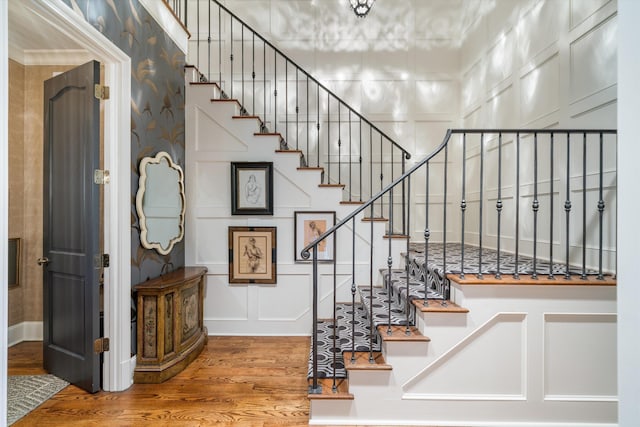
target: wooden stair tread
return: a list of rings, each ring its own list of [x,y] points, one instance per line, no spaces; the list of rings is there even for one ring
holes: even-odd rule
[[[606,275],[603,280],[599,280],[596,275],[588,275],[586,279],[582,279],[579,275],[572,275],[570,279],[566,279],[563,275],[555,275],[553,279],[548,278],[548,274],[539,272],[537,280],[530,275],[522,275],[518,278],[514,278],[511,274],[502,275],[501,279],[496,279],[494,274],[484,274],[482,279],[477,277],[475,273],[466,273],[464,279],[460,279],[459,274],[447,274],[447,278],[453,282],[463,285],[533,285],[556,286],[617,286],[617,280],[610,275]]]
[[[373,352],[373,362],[369,361],[370,353],[368,352],[355,352],[355,361],[351,360],[352,356],[352,352],[348,351],[349,352],[343,352],[344,364],[347,371],[354,370],[392,370],[392,366],[386,363],[381,352]]]
[[[215,82],[201,82],[197,81],[199,82],[191,82],[188,84],[193,85],[213,85],[217,86],[219,85]]]
[[[345,188],[345,184],[319,184],[318,186],[322,188]]]
[[[286,153],[302,155],[302,151],[300,150],[285,150],[279,149],[274,151],[277,153]]]
[[[354,398],[353,394],[349,393],[348,380],[344,379],[336,379],[336,391],[333,390],[333,378],[322,378],[317,380],[322,389],[321,393],[317,394],[308,393],[308,399],[339,400],[353,400]],[[312,386],[312,380],[308,379],[309,386]]]
[[[398,325],[391,325],[391,335],[387,334],[388,326],[386,325],[378,325],[377,329],[383,341],[388,342],[429,342],[430,338],[424,335],[414,326],[409,326],[409,334],[405,333],[407,327]]]
[[[234,119],[252,119],[256,120],[261,121],[261,119],[259,116],[247,115],[235,115],[231,117]]]
[[[366,217],[362,218],[362,221],[369,222],[387,222],[388,220],[387,218],[381,217]]]
[[[447,305],[443,305],[443,300],[427,300],[427,304],[425,305],[423,300],[418,299],[414,299],[412,302],[417,309],[424,313],[428,312],[433,313],[467,313],[470,311],[468,309],[460,306],[449,300],[444,301]]]
[[[324,168],[322,167],[298,167],[297,170],[304,171],[324,171]],[[302,155],[302,151],[300,150],[296,150],[299,151]]]
[[[366,202],[360,201],[340,201],[340,204],[345,205],[361,205],[365,203]]]
[[[226,102],[235,103],[239,105],[240,105],[239,101],[237,99],[231,98],[224,99],[216,98],[212,98],[211,97],[210,102],[219,102],[228,103]]]
[[[388,235],[390,234],[386,234],[382,237],[385,239],[407,239],[411,236],[400,234],[394,234]]]
[[[255,131],[254,136],[277,136],[282,137],[280,133],[278,132],[256,132]]]

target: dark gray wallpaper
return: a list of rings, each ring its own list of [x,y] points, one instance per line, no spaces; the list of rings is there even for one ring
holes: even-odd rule
[[[66,4],[76,11],[123,51],[131,57],[131,141],[122,141],[131,145],[131,281],[132,285],[160,275],[162,270],[171,271],[184,265],[184,240],[175,245],[170,255],[163,256],[152,250],[144,249],[140,244],[138,218],[135,207],[135,199],[139,177],[138,166],[142,157],[154,155],[160,151],[167,151],[176,163],[184,169],[185,146],[184,141],[184,70],[185,56],[137,0],[64,0]]]

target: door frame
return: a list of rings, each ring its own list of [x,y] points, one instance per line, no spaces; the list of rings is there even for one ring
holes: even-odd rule
[[[131,333],[130,329],[131,285],[130,245],[131,177],[130,169],[131,159],[130,141],[131,93],[131,59],[81,16],[61,2],[53,0],[44,2],[28,1],[23,5],[42,17],[57,31],[67,34],[81,44],[92,57],[103,64],[105,72],[105,84],[110,87],[110,99],[103,104],[104,114],[104,145],[103,150],[104,168],[110,170],[110,183],[104,187],[104,252],[110,254],[110,266],[104,272],[104,335],[110,338],[110,350],[104,353],[103,366],[103,389],[107,391],[119,391],[127,389],[132,384],[136,358],[131,356]],[[0,33],[0,43],[8,45],[6,2],[4,2],[0,23],[4,34]],[[7,340],[3,337],[0,372],[0,377],[6,377],[7,350],[6,345]],[[0,222],[4,227],[0,234],[7,232],[7,203],[0,200],[1,217]],[[0,338],[7,335],[7,321],[5,316],[0,316]],[[9,69],[0,71],[0,85],[8,88],[8,75],[4,75]],[[0,137],[0,149],[6,149],[8,136],[5,131]],[[6,307],[8,295],[5,288],[0,293],[2,305]],[[0,183],[8,189],[8,177],[0,176]],[[0,399],[0,406],[6,408],[6,391]],[[5,129],[7,117],[0,118],[0,128]],[[0,165],[3,171],[7,170],[8,164]],[[7,58],[3,58],[2,64],[7,64]]]

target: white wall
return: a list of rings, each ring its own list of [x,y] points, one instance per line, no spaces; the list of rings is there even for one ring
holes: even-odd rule
[[[514,1],[482,2],[486,9],[464,24],[461,51],[461,110],[462,126],[466,128],[615,128],[617,109],[616,45],[617,41],[617,2],[612,0],[577,1],[554,0],[522,0]],[[604,270],[615,271],[616,161],[615,138],[604,137],[604,199],[606,203],[604,221]],[[553,184],[553,221],[555,225],[553,255],[556,260],[564,260],[564,232],[556,234],[564,226],[565,216],[563,205],[567,197],[566,136],[559,135],[554,139]],[[520,237],[525,240],[519,251],[531,254],[534,235],[532,210],[534,174],[532,160],[534,155],[532,135],[521,137]],[[571,209],[570,246],[572,262],[581,263],[582,225],[582,137],[571,137],[571,160],[569,173]],[[515,229],[515,172],[516,146],[513,134],[503,138],[502,159],[503,204],[501,231],[503,248],[513,249]],[[538,256],[549,257],[550,195],[551,169],[549,138],[540,136],[538,140],[538,199],[540,203],[537,238]],[[597,267],[598,229],[597,212],[598,192],[598,140],[597,136],[588,139],[587,188],[587,266]],[[484,244],[495,247],[497,243],[497,218],[495,206],[498,180],[496,135],[489,135],[485,140],[485,218],[483,222]],[[479,143],[477,137],[467,153],[467,181],[470,186],[468,216],[478,212]],[[478,222],[469,224],[466,240],[477,241]]]
[[[640,208],[640,203],[637,196],[637,159],[640,155],[640,146],[637,140],[638,115],[640,111],[640,85],[637,80],[640,73],[640,65],[637,42],[640,38],[640,3],[635,0],[620,0],[618,44],[619,63],[618,74],[620,89],[619,103],[620,107],[618,122],[620,144],[619,157],[619,175],[620,189],[618,223],[619,236],[618,273],[618,363],[619,423],[620,427],[632,427],[640,424],[640,349],[640,344],[637,338],[640,324],[640,312],[635,304],[640,298],[640,289],[637,285],[636,273],[640,243],[638,236],[637,213]]]

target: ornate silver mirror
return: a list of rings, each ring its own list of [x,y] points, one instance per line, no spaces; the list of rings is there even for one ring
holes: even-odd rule
[[[168,153],[160,152],[154,157],[146,157],[142,159],[139,169],[140,173],[139,188],[136,197],[136,207],[139,218],[141,245],[148,249],[154,249],[163,255],[169,254],[176,243],[181,241],[184,235],[184,223],[185,201],[183,172],[180,166],[174,163]]]

